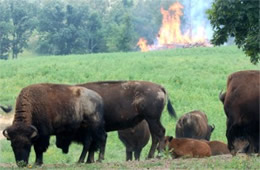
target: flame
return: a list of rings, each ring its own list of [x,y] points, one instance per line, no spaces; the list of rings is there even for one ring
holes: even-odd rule
[[[208,42],[206,42],[205,33],[205,29],[202,27],[199,28],[195,36],[191,38],[189,35],[190,35],[191,30],[187,30],[185,34],[182,33],[181,28],[181,16],[183,16],[183,11],[182,13],[183,8],[184,8],[182,4],[178,2],[176,2],[170,6],[168,10],[161,8],[160,11],[163,17],[162,21],[162,25],[156,38],[157,38],[157,44],[149,45],[147,45],[147,40],[143,39],[145,38],[140,38],[137,44],[140,48],[142,52],[144,52],[155,49],[158,49],[162,47],[167,48],[176,48],[176,46],[191,46],[194,44],[200,44],[203,46],[208,46]]]
[[[140,48],[142,52],[147,52],[148,51],[147,40],[143,38],[140,38],[137,44]]]

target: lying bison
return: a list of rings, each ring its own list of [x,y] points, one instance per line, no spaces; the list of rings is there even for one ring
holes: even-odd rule
[[[208,124],[208,120],[206,114],[200,111],[196,110],[185,114],[181,117],[179,119],[176,125],[176,129],[175,132],[176,138],[189,138],[200,139],[204,139],[209,141],[212,133],[214,129],[214,125],[212,126]]]
[[[218,96],[224,105],[224,109],[227,119],[227,124],[226,135],[228,142],[228,147],[230,151],[234,154],[239,150],[246,153],[255,153],[259,152],[259,120],[260,90],[260,70],[250,70],[246,71],[242,71],[236,72],[228,76],[226,92]],[[239,144],[241,141],[244,145]],[[241,147],[243,148],[236,148]]]
[[[163,139],[165,133],[165,129],[160,122],[160,118],[166,102],[168,101],[167,108],[170,115],[176,117],[176,114],[171,104],[165,89],[160,85],[151,82],[141,81],[107,81],[103,82],[92,82],[78,85],[95,91],[103,98],[104,106],[104,110],[105,128],[107,132],[111,131],[120,130],[132,127],[136,125],[143,120],[146,120],[149,126],[152,138],[152,145],[148,154],[148,158],[154,157],[154,153],[159,142],[159,141]],[[99,158],[104,159],[104,154],[105,148],[103,148],[100,153]]]
[[[165,136],[164,140],[162,144],[163,148],[166,149],[168,148],[168,150],[171,154],[172,158],[187,157],[191,157],[198,158],[207,157],[211,156],[211,150],[208,144],[203,141],[189,138],[174,138],[171,136]]]
[[[11,141],[11,144],[15,157],[18,166],[23,166],[27,165],[31,147],[33,144],[36,155],[36,159],[35,164],[39,165],[43,163],[43,154],[47,149],[49,145],[49,140],[51,135],[65,135],[68,137],[74,138],[74,134],[80,131],[82,140],[84,140],[84,145],[80,159],[82,159],[86,154],[92,141],[98,141],[106,136],[106,133],[104,129],[103,112],[103,103],[101,97],[96,92],[82,87],[65,85],[51,84],[36,84],[25,87],[21,91],[16,102],[16,107],[13,124],[4,130],[3,134],[7,139]]]
[[[0,108],[6,113],[8,113],[12,111],[12,107],[10,106],[5,107],[1,105],[0,104]]]
[[[230,154],[230,152],[227,146],[228,145],[220,141],[206,141],[205,139],[204,143],[205,142],[210,146],[211,150],[212,156],[226,154]]]
[[[124,130],[119,130],[118,133],[119,139],[122,141],[126,148],[126,161],[131,160],[132,160],[132,155],[134,151],[135,160],[139,160],[140,159],[140,155],[143,148],[148,142],[150,137],[150,133],[148,124],[144,119],[143,121],[136,125],[135,127],[126,129]]]

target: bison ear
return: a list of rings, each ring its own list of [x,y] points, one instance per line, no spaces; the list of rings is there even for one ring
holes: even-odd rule
[[[33,131],[30,137],[32,139],[36,137],[37,135],[38,137],[38,131],[36,127],[32,125],[30,126]]]
[[[173,136],[169,136],[168,140],[170,143],[173,138]]]
[[[4,136],[8,139],[6,140],[10,140],[10,138],[8,134],[7,130],[6,128],[3,132],[3,136]]]

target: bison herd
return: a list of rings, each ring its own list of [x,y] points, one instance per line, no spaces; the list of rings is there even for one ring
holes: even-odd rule
[[[180,117],[176,125],[175,138],[171,136],[165,136],[165,129],[160,121],[161,115],[166,104],[168,112],[172,117],[177,117],[175,111],[172,106],[168,93],[163,86],[151,82],[141,81],[115,81],[93,82],[75,85],[53,84],[46,83],[30,85],[22,89],[16,101],[15,113],[13,124],[4,130],[3,134],[11,143],[17,165],[20,166],[27,166],[31,148],[33,145],[36,156],[35,164],[40,166],[43,162],[43,154],[47,149],[49,145],[50,136],[56,135],[56,146],[61,149],[65,153],[69,153],[69,147],[72,142],[76,142],[82,144],[82,152],[78,161],[80,163],[85,162],[90,163],[94,162],[94,155],[95,151],[99,150],[99,156],[98,161],[104,160],[107,132],[118,131],[119,138],[126,147],[126,160],[132,160],[133,154],[136,160],[140,160],[140,154],[144,146],[148,143],[150,136],[152,140],[152,144],[147,158],[153,158],[157,149],[159,154],[163,151],[168,150],[173,158],[184,157],[205,157],[215,155],[232,153],[234,156],[237,152],[252,153],[259,153],[259,123],[260,71],[242,71],[231,74],[228,78],[226,92],[220,93],[219,97],[224,106],[224,110],[227,118],[227,125],[226,134],[228,145],[219,141],[210,141],[211,134],[216,126],[208,124],[208,120],[206,114],[198,110],[187,113]],[[2,109],[8,111],[5,107],[1,106]],[[88,153],[87,160],[84,159]]]

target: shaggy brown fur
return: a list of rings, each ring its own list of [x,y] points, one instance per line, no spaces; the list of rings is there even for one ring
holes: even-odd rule
[[[68,137],[69,143],[80,130],[81,136],[84,145],[80,159],[84,159],[89,146],[92,141],[97,141],[102,144],[105,141],[100,141],[107,135],[104,129],[103,116],[103,105],[102,98],[95,92],[86,88],[75,86],[52,84],[36,84],[25,87],[21,91],[16,102],[16,109],[13,124],[2,132],[7,139],[11,141],[11,145],[13,149],[16,161],[18,166],[25,166],[28,162],[31,147],[33,144],[36,155],[36,159],[35,163],[39,165],[43,163],[43,154],[47,149],[49,145],[49,140],[51,135],[64,135]],[[19,164],[20,161],[24,161],[24,164]]]
[[[209,141],[212,133],[214,129],[214,125],[212,126],[208,124],[208,120],[206,114],[201,111],[197,110],[184,114],[182,117],[180,117],[176,125],[176,130],[175,132],[176,138],[189,138],[200,139],[204,139]]]
[[[171,104],[165,89],[160,85],[151,82],[141,81],[106,81],[102,82],[92,82],[84,84],[80,84],[77,86],[82,86],[95,91],[103,98],[104,104],[104,111],[105,127],[107,132],[111,131],[120,130],[132,127],[136,125],[143,120],[146,120],[149,126],[152,138],[152,144],[148,155],[148,159],[154,157],[154,153],[159,142],[159,141],[163,139],[165,133],[165,129],[160,122],[160,118],[165,105],[168,99],[167,107],[168,111],[171,116],[176,116],[175,112]],[[104,152],[105,148],[103,148],[100,153],[100,157],[98,158],[104,159]]]
[[[139,160],[140,159],[140,155],[143,148],[148,142],[150,137],[150,133],[148,124],[144,119],[143,121],[136,125],[135,127],[126,129],[124,130],[119,130],[118,133],[119,139],[122,141],[126,148],[126,161],[131,160],[132,160],[132,154],[134,151],[135,160]]]
[[[260,112],[259,108],[260,98],[260,70],[248,70],[246,71],[241,71],[233,73],[228,76],[227,85],[227,89],[225,93],[219,95],[219,97],[224,105],[224,109],[227,117],[227,125],[226,134],[228,142],[228,146],[229,150],[235,154],[236,151],[242,150],[246,153],[259,153],[259,118]],[[239,146],[244,146],[244,148],[235,148]],[[238,142],[242,142],[243,144],[239,145]],[[247,144],[245,146],[244,143],[249,143]]]

